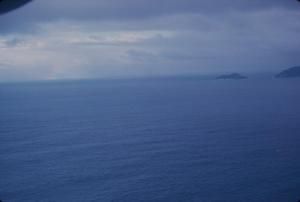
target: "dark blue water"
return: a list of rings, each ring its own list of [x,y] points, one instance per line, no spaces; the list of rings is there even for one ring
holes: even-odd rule
[[[40,202],[95,201],[134,202],[138,201],[239,202],[297,202],[300,198],[300,80],[254,80],[232,81],[185,79],[151,79],[145,80],[47,82],[36,83],[0,84],[0,199],[4,202]]]

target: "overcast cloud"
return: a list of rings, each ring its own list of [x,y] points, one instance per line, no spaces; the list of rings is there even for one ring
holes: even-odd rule
[[[288,67],[300,64],[300,4],[295,0],[221,0],[217,1],[205,0],[90,0],[83,1],[75,0],[36,0],[30,4],[14,12],[0,17],[0,81],[17,80],[92,78],[125,77],[192,74],[208,74],[234,72],[248,73],[263,72],[275,72]]]

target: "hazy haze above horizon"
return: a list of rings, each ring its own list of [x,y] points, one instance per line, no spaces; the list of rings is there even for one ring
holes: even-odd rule
[[[207,74],[237,72],[245,73],[264,72],[275,72],[288,67],[300,64],[300,3],[295,0],[221,0],[217,1],[205,0],[105,0],[89,0],[85,1],[73,0],[37,0],[14,12],[0,16],[0,81],[58,79],[126,77],[166,75]]]

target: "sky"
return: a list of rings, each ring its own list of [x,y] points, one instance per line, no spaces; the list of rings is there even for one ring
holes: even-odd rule
[[[247,74],[265,72],[277,72],[288,67],[300,65],[300,3],[295,0],[222,0],[215,1],[209,0],[84,0],[34,0],[33,2],[13,12],[0,16],[0,81],[100,78],[138,77],[178,75],[205,75],[237,72]]]

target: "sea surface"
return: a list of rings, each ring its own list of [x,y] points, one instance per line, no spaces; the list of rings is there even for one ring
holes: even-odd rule
[[[0,84],[0,201],[5,202],[147,202],[297,202],[300,198],[300,79],[251,79],[235,81],[231,80],[203,80],[195,78],[159,78],[157,79],[70,81],[37,82]]]

